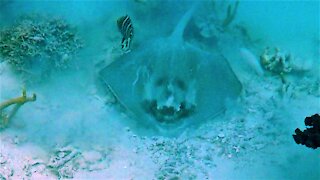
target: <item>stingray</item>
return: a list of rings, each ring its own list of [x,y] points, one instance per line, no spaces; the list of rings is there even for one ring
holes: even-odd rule
[[[187,125],[194,125],[199,124],[218,115],[226,109],[226,102],[237,98],[241,90],[242,86],[230,67],[226,59],[217,51],[208,52],[190,43],[184,41],[183,36],[185,28],[193,13],[196,7],[194,5],[190,10],[185,13],[169,37],[158,37],[145,42],[136,49],[122,56],[100,71],[100,75],[106,87],[108,87],[129,115],[133,121],[141,127],[152,129],[171,131],[181,129]]]

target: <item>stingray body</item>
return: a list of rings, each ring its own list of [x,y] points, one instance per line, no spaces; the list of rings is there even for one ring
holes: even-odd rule
[[[225,108],[225,101],[235,99],[239,94],[241,90],[241,85],[225,59],[219,53],[207,52],[183,40],[183,32],[195,8],[195,6],[185,14],[180,21],[173,32],[169,37],[156,38],[151,41],[143,43],[139,48],[121,57],[103,69],[100,74],[105,84],[114,94],[122,105],[132,117],[133,120],[142,128],[151,129],[168,132],[180,132],[187,125],[196,125],[221,113]]]

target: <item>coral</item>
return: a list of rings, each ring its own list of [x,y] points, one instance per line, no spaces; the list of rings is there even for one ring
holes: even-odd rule
[[[290,77],[296,76],[300,80],[302,74],[307,73],[311,70],[311,65],[308,60],[303,60],[296,56],[286,52],[282,51],[278,48],[271,50],[267,47],[264,51],[260,56],[260,65],[264,68],[265,72],[275,76],[278,76],[281,80],[283,86],[279,89],[281,93],[285,93],[290,89],[289,87],[290,83],[292,86],[293,82],[288,80],[292,79]],[[314,82],[305,84],[306,82],[296,85],[297,90],[300,89],[305,89],[310,94],[317,96],[319,95],[319,88],[317,88],[317,82],[312,81]]]
[[[236,1],[233,7],[233,8],[232,10],[232,6],[230,3],[228,6],[227,13],[225,19],[223,20],[222,27],[225,28],[233,21],[236,15],[238,6],[239,5],[239,1]]]
[[[189,24],[191,30],[187,35],[197,39],[200,41],[199,44],[205,44],[210,47],[215,46],[225,35],[230,36],[236,36],[237,39],[242,38],[245,40],[251,40],[247,29],[243,25],[239,25],[231,26],[235,19],[237,14],[237,10],[240,2],[236,1],[232,4],[225,1],[205,1],[201,6],[199,11],[197,11],[195,17],[193,17],[193,21]]]
[[[25,88],[23,89],[21,97],[14,98],[6,101],[0,104],[0,127],[6,127],[8,124],[10,119],[14,118],[13,117],[21,106],[27,102],[32,102],[36,100],[36,94],[33,94],[32,97],[27,97]],[[4,112],[5,111],[3,110],[12,105],[15,105],[13,109],[8,114]]]
[[[273,52],[271,54],[269,48],[266,48],[265,50],[260,57],[260,62],[264,69],[274,74],[279,75],[283,83],[286,83],[285,77],[285,74],[289,73],[292,71],[292,67],[291,63],[292,59],[290,54],[285,53],[281,52],[278,48],[275,48]]]
[[[291,72],[292,68],[290,62],[291,64],[291,58],[290,54],[285,53],[281,52],[278,48],[275,48],[273,52],[271,54],[269,48],[266,48],[265,50],[260,57],[260,61],[263,67],[267,70],[274,73],[278,74],[283,73],[287,73]]]
[[[316,149],[319,147],[320,147],[320,118],[319,114],[315,114],[314,116],[308,117],[305,118],[305,125],[310,127],[303,131],[301,131],[298,127],[295,131],[295,133],[293,136],[294,140],[297,144],[301,144],[306,146],[307,147],[311,148]]]
[[[66,68],[71,57],[76,53],[78,49],[82,47],[82,42],[76,35],[74,30],[64,21],[60,19],[50,18],[38,15],[22,16],[16,23],[9,27],[1,29],[0,34],[0,57],[5,61],[9,63],[13,68],[19,72],[26,72],[33,73],[32,70],[37,67],[43,72],[40,74],[46,73],[54,69],[61,69]]]

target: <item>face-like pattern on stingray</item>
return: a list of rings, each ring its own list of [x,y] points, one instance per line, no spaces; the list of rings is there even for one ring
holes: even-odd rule
[[[163,50],[151,52],[154,58],[144,67],[145,74],[149,74],[141,81],[142,88],[137,91],[141,91],[141,98],[142,102],[141,104],[145,112],[151,116],[157,121],[164,124],[175,123],[181,121],[181,120],[190,116],[196,111],[197,85],[196,86],[197,80],[195,76],[197,72],[197,63],[193,60],[197,58],[190,52],[187,57],[183,49],[182,53],[178,53],[169,49],[170,50],[161,49]]]
[[[142,105],[146,112],[152,115],[158,121],[162,123],[173,123],[186,117],[190,116],[195,110],[196,106],[195,99],[196,97],[195,80],[191,80],[188,82],[185,78],[177,77],[169,77],[166,75],[157,76],[155,75],[144,85],[144,95]]]

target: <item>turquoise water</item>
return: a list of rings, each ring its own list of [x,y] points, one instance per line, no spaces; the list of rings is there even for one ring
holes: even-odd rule
[[[0,103],[20,96],[24,88],[29,99],[34,92],[37,98],[20,104],[17,111],[5,123],[4,116],[15,112],[14,104],[1,110],[0,151],[0,177],[4,179],[19,179],[23,178],[40,179],[72,178],[77,179],[310,179],[320,179],[320,149],[312,149],[295,143],[292,137],[296,128],[305,129],[304,118],[320,112],[320,3],[316,1],[175,1],[141,0],[101,1],[28,1],[2,0],[0,4]],[[128,49],[123,48],[122,40],[129,43]],[[126,14],[130,19],[130,23],[122,21]],[[129,35],[131,26],[133,34]]]

